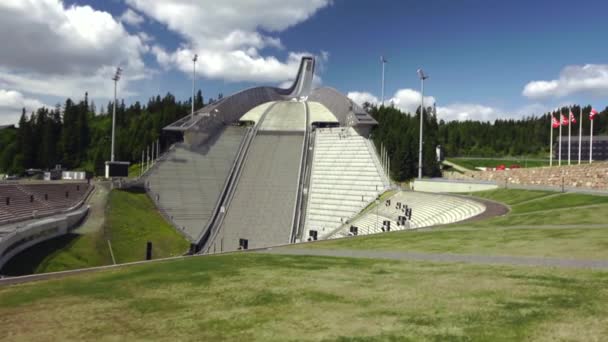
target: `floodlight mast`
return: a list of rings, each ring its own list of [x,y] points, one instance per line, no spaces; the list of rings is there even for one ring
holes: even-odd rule
[[[382,79],[381,98],[381,105],[384,106],[385,96],[385,64],[388,62],[384,56],[381,56],[382,70]]]
[[[122,71],[121,67],[117,67],[115,74],[112,78],[114,82],[114,100],[113,105],[112,126],[111,149],[111,162],[115,162],[115,120],[116,112],[117,90],[117,83],[120,79]]]
[[[422,175],[423,153],[423,131],[424,109],[424,82],[429,76],[425,74],[422,69],[418,69],[417,72],[419,77],[421,81],[421,95],[420,118],[420,125],[419,148],[419,157],[418,174],[418,178],[422,180]]]
[[[198,59],[198,55],[196,54],[195,54],[192,60],[193,62],[193,68],[192,87],[192,95],[191,114],[191,119],[194,119],[194,112],[195,92],[195,83],[196,67],[196,63]]]

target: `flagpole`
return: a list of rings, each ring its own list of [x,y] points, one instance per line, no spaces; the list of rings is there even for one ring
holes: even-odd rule
[[[583,114],[582,107],[583,106],[580,106],[579,125],[579,136],[578,155],[578,162],[579,166],[581,163],[581,159],[582,143],[582,125],[583,117],[582,112]]]
[[[559,112],[559,116],[558,114],[560,124],[559,127],[558,154],[558,166],[561,166],[561,160],[562,154],[561,156],[562,142],[562,124],[563,126],[562,117],[562,110],[560,107]]]
[[[570,140],[572,136],[572,122],[570,119],[570,113],[572,112],[572,108],[570,108],[568,112],[568,165],[570,165],[570,152],[572,145],[570,142]]]
[[[589,158],[589,163],[591,164],[593,160],[593,126],[594,120],[590,120],[591,122],[590,140]]]
[[[381,105],[384,106],[384,99],[385,99],[384,95],[385,89],[385,65],[386,61],[384,57],[385,56],[381,56],[382,70],[382,78]]]
[[[549,120],[550,124],[550,167],[552,167],[553,159],[553,129],[554,131],[553,124],[553,115],[551,112],[551,120]]]

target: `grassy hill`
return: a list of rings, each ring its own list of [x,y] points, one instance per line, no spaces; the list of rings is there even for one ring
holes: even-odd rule
[[[104,221],[100,229],[82,234],[75,233],[49,240],[33,247],[21,253],[10,261],[3,270],[4,274],[12,275],[51,272],[113,264],[107,240],[110,240],[116,263],[122,263],[145,260],[146,241],[151,241],[153,245],[153,258],[161,258],[181,255],[189,249],[189,242],[173,229],[158,212],[151,201],[145,193],[141,193],[113,190],[103,204],[101,216]],[[89,218],[95,215],[93,208]]]
[[[401,261],[369,259],[277,255],[255,253],[233,253],[219,256],[184,258],[8,287],[0,287],[0,315],[3,326],[0,339],[24,340],[43,339],[60,340],[67,339],[90,340],[107,339],[172,340],[251,340],[264,341],[309,340],[346,341],[425,340],[432,341],[457,340],[508,341],[599,340],[608,335],[608,272],[579,269]],[[387,233],[370,236],[307,244],[307,248],[373,249],[501,255],[540,256],[608,260],[608,204],[605,197],[510,190],[496,190],[478,195],[508,202],[513,210],[504,217],[425,230]],[[563,203],[575,203],[565,210]]]

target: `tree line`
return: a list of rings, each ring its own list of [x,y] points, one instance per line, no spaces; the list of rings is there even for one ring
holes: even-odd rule
[[[111,142],[111,127],[113,102],[108,103],[106,109],[97,110],[94,103],[89,103],[87,93],[78,103],[68,98],[64,104],[51,109],[41,108],[30,114],[23,110],[17,127],[0,130],[0,173],[15,174],[22,174],[29,169],[52,169],[59,163],[64,169],[89,171],[97,175],[103,174],[104,164],[110,158]],[[138,101],[127,107],[123,101],[117,102],[116,109],[115,155],[117,160],[135,162],[140,162],[142,150],[160,138],[162,128],[189,113],[191,109],[191,98],[187,101],[179,101],[168,92],[164,97],[158,96],[150,98],[144,106]],[[196,110],[205,105],[200,89],[194,98]],[[179,137],[165,136],[161,140],[161,147],[165,147],[179,139]]]
[[[515,119],[498,119],[493,122],[473,121],[450,121],[438,120],[433,108],[429,107],[424,110],[423,176],[440,176],[440,167],[436,157],[436,147],[440,145],[446,157],[510,157],[530,156],[548,158],[551,129],[551,115],[560,120],[558,112]],[[377,106],[365,103],[363,107],[378,121],[378,125],[372,131],[373,140],[377,148],[384,145],[389,154],[391,176],[394,180],[403,181],[411,179],[417,176],[419,141],[420,108],[413,114],[403,112],[392,106]],[[572,111],[577,121],[571,128],[572,137],[579,136],[579,111],[583,108],[582,135],[589,135],[590,131],[589,113],[592,106],[573,106]],[[608,106],[594,120],[594,136],[608,134]],[[554,129],[553,133],[554,143],[557,142],[559,129]],[[562,136],[567,137],[568,127],[562,126]],[[568,118],[569,109],[564,107],[561,112]]]
[[[103,174],[104,162],[110,158],[111,140],[112,101],[98,111],[94,103],[90,102],[86,93],[83,98],[76,102],[68,98],[63,105],[58,105],[54,108],[40,108],[29,115],[24,109],[17,127],[0,130],[0,173],[21,174],[28,169],[50,169],[60,163],[65,169],[90,171],[97,175]],[[551,113],[519,119],[500,119],[493,122],[473,121],[456,121],[446,122],[438,119],[432,108],[425,108],[424,122],[423,169],[425,176],[440,176],[440,166],[436,158],[436,147],[441,145],[447,157],[463,156],[482,157],[529,156],[546,157],[549,149]],[[149,99],[146,104],[136,102],[127,107],[123,100],[116,105],[116,159],[122,161],[139,162],[143,150],[161,137],[162,128],[189,113],[191,108],[191,100],[179,101],[168,92],[164,97],[158,95]],[[391,161],[391,177],[402,182],[417,176],[420,108],[414,113],[405,113],[391,106],[377,106],[367,103],[363,106],[379,123],[372,131],[372,139],[377,147],[385,146]],[[595,119],[594,135],[608,134],[608,107]],[[589,118],[590,106],[584,106],[583,111],[583,135],[589,135]],[[163,135],[160,148],[165,148],[182,137],[180,136]],[[205,105],[200,89],[194,98],[196,110]],[[578,121],[581,106],[574,106],[572,110]],[[572,125],[572,135],[577,137],[579,124]],[[556,128],[553,135],[556,142],[558,132]],[[567,127],[563,127],[564,137],[567,133]],[[567,116],[568,109],[564,108],[563,113]],[[224,96],[219,93],[218,100]]]

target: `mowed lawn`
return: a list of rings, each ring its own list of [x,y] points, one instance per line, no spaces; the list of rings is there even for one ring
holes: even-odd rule
[[[70,234],[43,242],[21,253],[10,261],[3,270],[3,274],[16,275],[52,272],[112,264],[112,260],[108,242],[110,240],[116,263],[122,263],[145,260],[146,244],[150,240],[153,244],[153,258],[161,258],[181,255],[189,249],[189,242],[173,229],[158,212],[151,200],[143,193],[114,190],[110,193],[105,209],[105,221],[103,225],[103,229],[82,235]]]
[[[428,229],[395,232],[304,244],[293,246],[297,248],[362,249],[394,251],[408,251],[440,253],[557,257],[581,259],[608,259],[608,196],[601,196],[520,190],[500,189],[475,194],[480,197],[511,203],[511,212],[504,216],[482,221],[457,224]]]
[[[425,340],[479,340],[492,341],[523,340],[550,341],[558,339],[589,341],[608,335],[608,273],[586,271],[410,262],[239,253],[230,255],[187,258],[59,279],[0,288],[0,340],[232,340],[265,341],[308,340],[346,341]]]
[[[145,193],[115,190],[110,193],[106,217],[106,238],[111,240],[112,248],[117,263],[122,263],[145,260],[146,245],[148,241],[152,242],[153,248],[152,258],[161,258],[181,255],[188,251],[189,242],[172,227],[160,214],[153,203]]]

